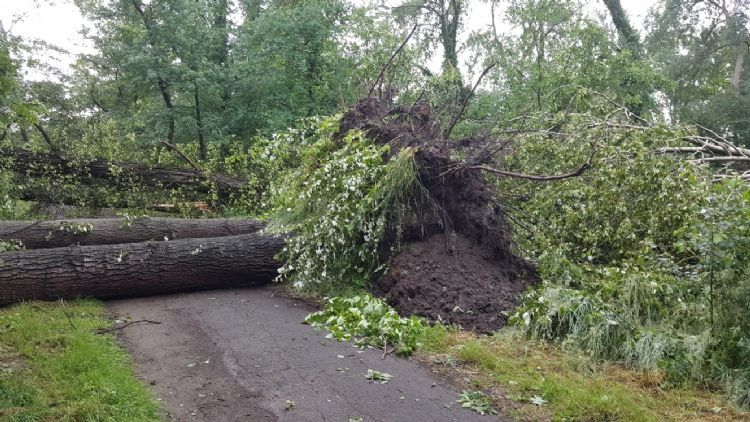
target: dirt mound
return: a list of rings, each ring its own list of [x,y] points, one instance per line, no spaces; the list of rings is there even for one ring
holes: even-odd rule
[[[389,272],[373,285],[374,292],[382,296],[403,315],[413,314],[449,324],[458,324],[464,328],[486,333],[494,331],[505,325],[507,317],[503,312],[513,312],[518,297],[528,286],[528,280],[533,279],[533,268],[524,262],[514,258],[501,259],[495,252],[461,235],[441,235],[433,236],[426,240],[409,244],[393,259]]]
[[[495,190],[476,165],[492,158],[492,154],[471,154],[466,146],[498,144],[491,139],[477,138],[449,140],[426,102],[418,102],[410,106],[392,104],[388,99],[364,98],[343,116],[339,132],[333,137],[336,141],[350,130],[359,129],[377,144],[390,146],[389,158],[405,147],[417,148],[414,157],[420,183],[429,194],[429,200],[415,201],[402,231],[407,244],[403,252],[393,257],[390,273],[374,283],[373,290],[387,297],[390,303],[403,314],[416,314],[483,332],[493,331],[504,325],[507,320],[502,311],[512,311],[516,298],[535,277],[532,265],[513,254],[511,228],[506,219],[501,202],[494,195]]]

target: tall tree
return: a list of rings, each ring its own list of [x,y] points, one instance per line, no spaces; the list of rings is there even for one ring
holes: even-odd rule
[[[524,113],[554,113],[568,111],[598,113],[587,106],[589,102],[580,99],[593,99],[600,94],[631,109],[654,110],[648,94],[654,91],[665,82],[646,63],[632,59],[632,54],[619,48],[610,40],[608,32],[600,23],[585,16],[582,12],[582,3],[575,0],[512,0],[502,2],[505,7],[496,7],[492,11],[503,10],[493,19],[494,27],[471,36],[469,43],[478,56],[483,57],[482,66],[492,63],[499,63],[488,77],[492,91],[482,99],[488,112],[482,119],[512,118]],[[498,27],[497,22],[503,22],[503,28]]]
[[[394,8],[394,14],[403,18],[422,18],[427,22],[425,26],[428,30],[425,35],[428,42],[439,44],[443,51],[443,58],[442,65],[444,73],[454,73],[459,81],[461,80],[458,59],[458,40],[459,32],[463,26],[463,20],[467,12],[468,0],[410,0]]]
[[[603,0],[610,13],[610,15],[614,24],[617,29],[622,47],[630,50],[635,58],[640,58],[642,54],[642,47],[640,37],[638,33],[631,25],[629,19],[622,6],[620,0]]]
[[[697,123],[737,143],[750,145],[750,91],[750,72],[747,57],[750,46],[750,0],[700,0],[688,2],[673,0],[662,0],[649,20],[649,31],[646,41],[649,55],[664,72],[675,81],[676,87],[668,93],[673,119],[690,123]]]

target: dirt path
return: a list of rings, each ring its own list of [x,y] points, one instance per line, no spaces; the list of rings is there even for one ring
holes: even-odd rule
[[[120,336],[135,360],[137,372],[152,388],[174,421],[356,421],[411,422],[424,421],[489,421],[495,418],[480,416],[455,404],[457,392],[435,382],[427,370],[409,361],[389,356],[383,360],[379,351],[355,349],[351,344],[325,339],[325,334],[300,323],[311,309],[298,301],[277,296],[271,288],[214,291],[108,302],[109,309],[118,316],[158,321],[162,324],[132,325],[120,331]],[[393,378],[388,384],[375,384],[364,378],[368,368],[392,374]]]

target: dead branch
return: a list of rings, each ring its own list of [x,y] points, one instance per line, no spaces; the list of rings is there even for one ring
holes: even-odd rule
[[[481,170],[502,176],[522,179],[541,182],[563,180],[580,176],[592,166],[592,161],[595,154],[595,149],[592,148],[592,151],[587,162],[583,164],[576,170],[570,173],[555,175],[538,175],[517,173],[499,170],[486,165],[476,165],[470,166],[467,168]]]
[[[166,147],[174,152],[186,161],[191,167],[197,171],[202,172],[203,170],[190,158],[180,149],[175,145],[168,142],[162,139],[161,143]]]
[[[368,92],[367,97],[370,97],[375,89],[379,84],[384,75],[385,72],[395,58],[402,50],[413,35],[416,31],[419,25],[417,21],[411,31],[398,48],[394,52],[389,59],[384,65],[375,81]]]
[[[447,140],[458,121],[463,114],[468,103],[473,96],[477,88],[483,79],[489,71],[497,65],[497,63],[493,63],[486,67],[477,80],[469,94],[464,99],[462,103],[461,108],[457,114],[455,115],[450,124],[446,130],[443,135],[443,140]]]

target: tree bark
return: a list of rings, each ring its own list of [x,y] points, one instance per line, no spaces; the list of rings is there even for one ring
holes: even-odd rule
[[[200,171],[160,166],[149,166],[137,163],[112,163],[98,159],[85,162],[74,162],[54,154],[37,153],[26,150],[0,150],[0,156],[8,158],[7,162],[0,162],[0,167],[28,177],[57,177],[61,175],[77,176],[82,185],[93,185],[102,181],[112,185],[142,186],[152,188],[188,188],[200,194],[210,193],[211,185],[216,185],[216,192],[220,200],[227,199],[240,192],[246,180],[222,174],[207,175]],[[44,201],[45,198],[24,198],[27,199]]]
[[[197,131],[199,146],[199,159],[204,162],[207,160],[207,147],[206,142],[204,136],[204,132],[203,121],[201,115],[201,108],[200,103],[199,90],[197,82],[194,82],[194,106],[196,123],[197,127]]]
[[[741,84],[741,80],[744,63],[748,48],[744,43],[740,43],[736,48],[737,52],[736,54],[734,70],[730,79],[732,88],[738,93],[740,92]]]
[[[163,242],[147,242],[115,245],[79,246],[39,250],[0,253],[0,307],[24,300],[52,300],[88,297],[104,299],[133,296],[140,296],[240,286],[271,282],[277,273],[278,263],[275,258],[284,246],[284,238],[272,235],[248,234],[219,238],[187,239]]]
[[[104,219],[79,219],[48,221],[0,221],[0,240],[20,240],[29,249],[55,248],[76,245],[99,245],[116,244],[196,238],[212,238],[254,233],[265,227],[265,222],[256,220],[236,219],[184,219],[162,218],[108,218]]]
[[[643,51],[640,38],[637,32],[631,25],[627,16],[627,15],[621,5],[620,0],[602,0],[610,13],[613,22],[621,39],[621,43],[623,48],[630,50],[635,58],[640,59]]]
[[[169,84],[160,73],[157,78],[157,85],[166,107],[169,116],[168,127],[168,133],[167,137],[170,144],[175,144],[175,123],[174,106],[169,89]],[[144,26],[148,33],[149,44],[153,49],[157,49],[157,39],[154,30],[154,24],[153,19],[149,18],[144,11],[143,6],[140,0],[130,0],[135,10],[142,19]],[[157,70],[163,66],[163,58],[156,58]]]

